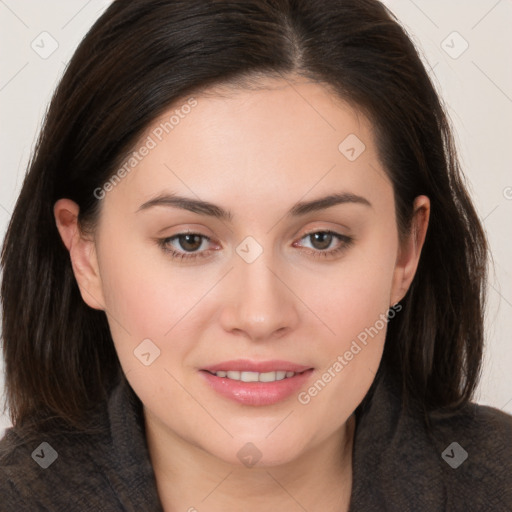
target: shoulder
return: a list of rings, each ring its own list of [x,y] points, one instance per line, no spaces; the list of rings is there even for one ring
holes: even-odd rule
[[[28,508],[30,504],[24,500],[22,490],[17,487],[17,474],[23,474],[23,469],[22,465],[16,463],[20,454],[20,449],[15,447],[15,440],[11,428],[6,431],[4,436],[0,441],[0,496],[2,496],[2,506],[1,510],[7,512],[18,510],[31,510],[35,507]]]
[[[431,416],[432,426],[432,431],[435,440],[446,442],[449,438],[461,445],[466,444],[469,461],[470,455],[484,467],[499,471],[501,467],[512,469],[512,415],[493,407],[473,403],[469,403],[458,411],[447,414],[438,413]]]
[[[442,475],[447,491],[448,498],[453,510],[479,510],[512,511],[512,416],[496,408],[474,403],[469,403],[458,411],[450,414],[438,414],[432,416],[432,428],[429,433],[436,451],[440,456],[439,463],[442,469]]]
[[[512,512],[512,416],[495,408],[470,402],[456,410],[430,412],[427,419],[418,404],[404,405],[399,385],[389,378],[380,380],[375,387],[375,391],[359,415],[354,448],[354,510],[402,510],[458,512]]]
[[[84,512],[93,511],[114,512],[122,510],[162,510],[145,438],[142,404],[123,377],[111,392],[107,403],[101,403],[87,414],[87,420],[80,431],[61,424],[46,425],[43,432],[39,422],[37,429],[29,435],[21,428],[9,428],[0,443],[0,495],[3,501],[0,505],[1,512],[28,510],[42,512]]]
[[[14,427],[8,429],[0,442],[0,494],[2,498],[2,511],[6,512],[24,510],[44,511],[105,510],[105,498],[109,494],[102,493],[102,489],[109,488],[108,482],[101,468],[103,457],[108,448],[100,437],[77,433],[73,434],[43,434],[26,438]],[[77,488],[85,491],[77,495]]]

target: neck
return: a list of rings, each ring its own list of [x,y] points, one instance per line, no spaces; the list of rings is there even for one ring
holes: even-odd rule
[[[342,428],[306,452],[284,464],[265,467],[249,467],[230,464],[177,436],[156,421],[145,410],[146,435],[149,452],[155,475],[158,492],[164,511],[217,512],[229,512],[243,510],[247,512],[281,509],[289,511],[305,511],[340,512],[348,511],[352,486],[352,453],[356,419],[352,415]]]

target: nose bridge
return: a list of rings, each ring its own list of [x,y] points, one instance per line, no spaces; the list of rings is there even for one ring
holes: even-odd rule
[[[252,237],[248,237],[235,249],[238,255],[233,276],[235,291],[227,326],[228,329],[235,329],[243,331],[252,338],[259,339],[270,337],[276,332],[293,327],[297,320],[293,294],[286,288],[284,276],[279,277],[279,265],[271,248],[266,249]]]

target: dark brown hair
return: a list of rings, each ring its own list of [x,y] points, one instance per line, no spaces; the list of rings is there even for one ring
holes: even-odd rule
[[[53,416],[79,428],[83,424],[84,412],[104,401],[121,371],[104,311],[93,310],[83,302],[71,268],[69,254],[58,235],[52,207],[59,198],[70,198],[80,206],[80,226],[94,228],[100,204],[93,192],[113,175],[120,161],[151,122],[177,100],[223,83],[243,87],[259,76],[302,76],[326,85],[369,117],[376,131],[380,156],[394,187],[398,229],[402,235],[408,231],[414,197],[425,193],[431,200],[430,223],[418,270],[399,312],[389,325],[382,364],[401,382],[405,398],[419,404],[426,411],[457,407],[470,401],[479,376],[483,342],[483,310],[487,247],[482,227],[464,185],[446,115],[428,75],[410,39],[391,13],[377,0],[116,0],[93,26],[76,51],[54,95],[5,238],[2,254],[3,351],[5,360],[7,401],[14,424],[38,423],[44,416]]]

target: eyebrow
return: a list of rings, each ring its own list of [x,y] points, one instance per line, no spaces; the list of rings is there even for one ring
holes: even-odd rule
[[[231,222],[233,218],[233,214],[228,210],[226,210],[221,207],[210,202],[186,197],[173,194],[161,194],[156,197],[144,203],[138,208],[137,212],[145,210],[157,206],[174,207],[209,216],[225,221]],[[331,194],[327,196],[309,201],[296,203],[288,212],[287,216],[297,217],[329,208],[341,204],[357,204],[372,207],[371,203],[365,198],[361,196],[346,192]]]

